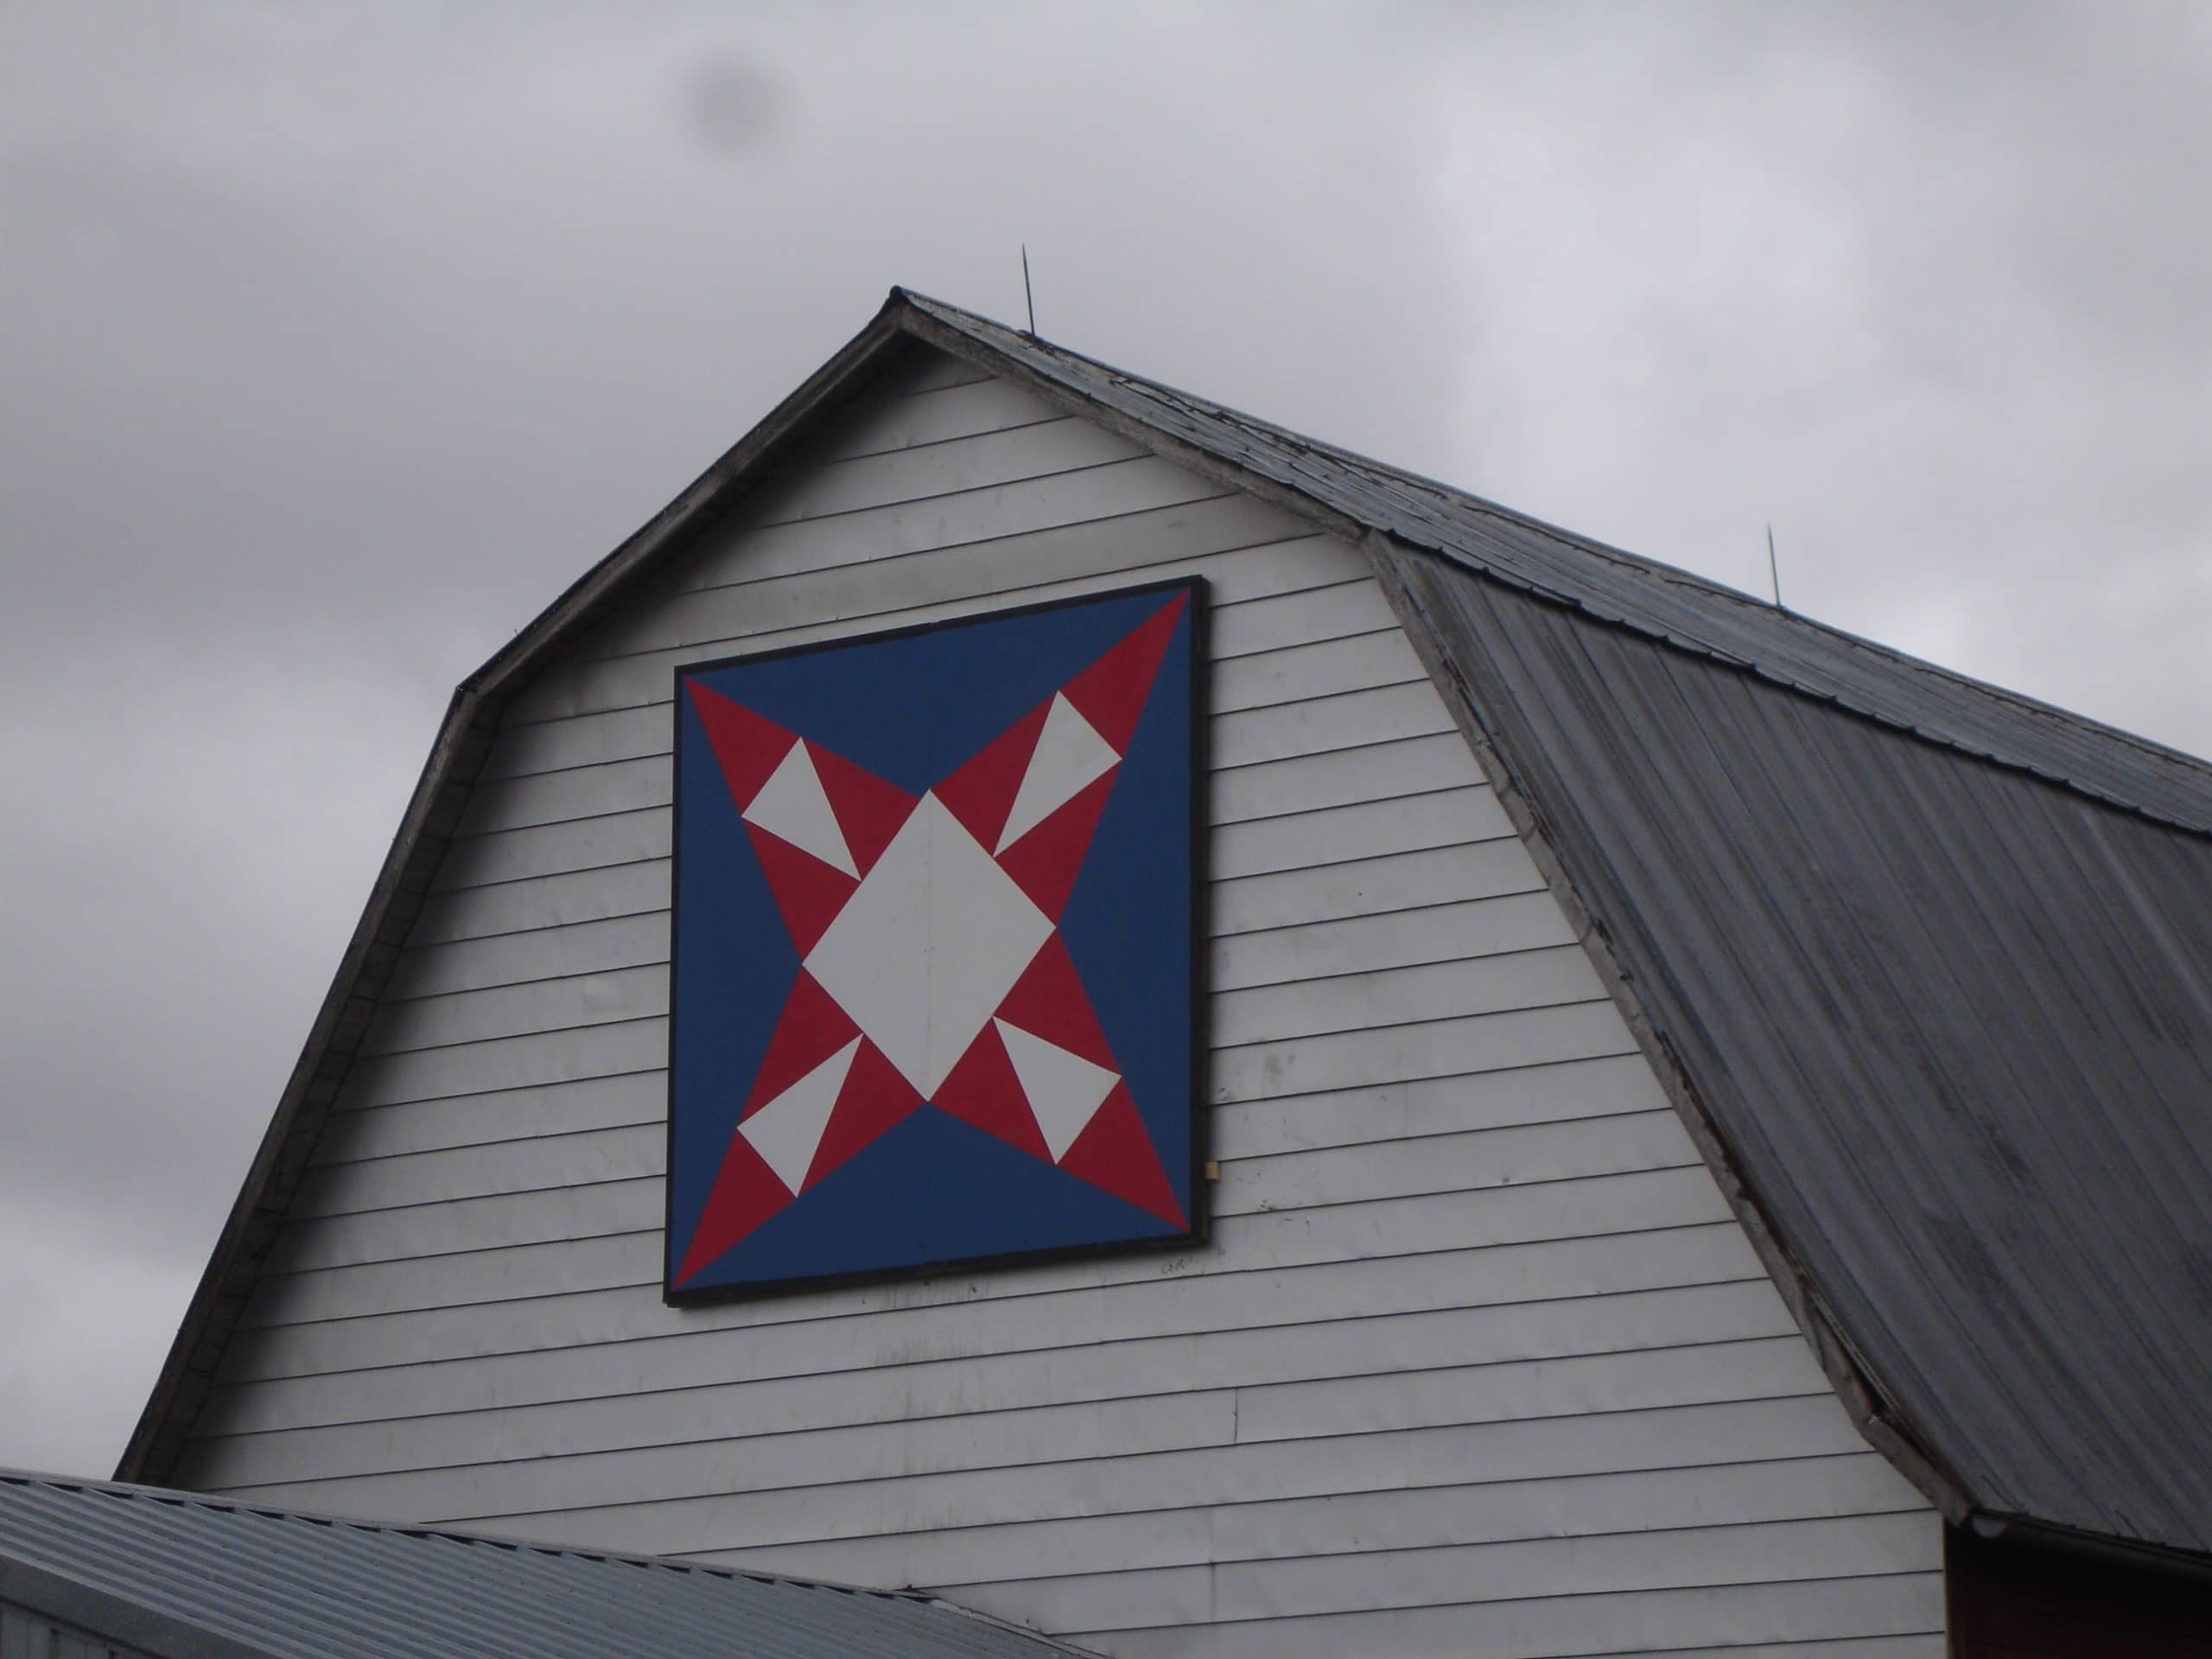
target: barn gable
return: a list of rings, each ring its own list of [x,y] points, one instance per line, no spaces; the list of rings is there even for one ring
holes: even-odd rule
[[[2049,1428],[2136,1385],[2087,1342],[2102,1296],[2154,1360],[2186,1351],[2190,1291],[2104,1253],[2010,1300],[1976,1228],[2022,1228],[2004,1173],[2203,1161],[2188,1131],[2115,1094],[2109,1116],[1994,1109],[1990,1057],[1901,1019],[1887,1042],[1912,1075],[1868,1084],[1834,1060],[1867,1007],[1911,1008],[1910,976],[1865,974],[1833,911],[1780,902],[1786,855],[1883,857],[1878,833],[1844,846],[1790,804],[1853,766],[1905,792],[1936,842],[2017,779],[2059,865],[2102,859],[2138,885],[2186,878],[2212,803],[2203,768],[936,304],[896,293],[879,319],[698,484],[467,683],[124,1468],[254,1499],[886,1584],[913,1584],[1119,1654],[1460,1650],[1563,1654],[1827,1642],[1836,1653],[1941,1650],[1942,1513],[2194,1547],[2203,1518],[2155,1471],[2191,1431],[2162,1409],[2075,1447]],[[929,626],[1187,575],[1207,582],[1211,1236],[1195,1247],[677,1308],[661,1300],[673,680],[680,666]],[[1789,1008],[1764,1006],[1748,950],[1803,957]],[[2018,912],[2018,896],[1969,881],[1955,929]],[[2098,1232],[2077,1212],[2016,1259]],[[1705,839],[1648,856],[1687,811]],[[2001,1372],[2024,1339],[2037,1357],[2024,1389]],[[1936,950],[1912,968],[1932,985],[1961,971]],[[2057,1052],[2095,1049],[2059,1018]]]
[[[1220,1651],[1417,1648],[1447,1624],[1511,1652],[1527,1630],[1564,1630],[1586,1652],[1642,1640],[1887,1637],[1940,1630],[1940,1529],[1928,1503],[1860,1440],[1662,1091],[1356,546],[950,357],[912,352],[715,529],[564,645],[504,707],[331,1112],[167,1478],[261,1503],[408,1519],[887,1585],[910,1584],[1119,1653],[1179,1650],[1214,1627]],[[677,1310],[659,1296],[672,664],[1185,575],[1210,588],[1212,1236],[1189,1250]]]

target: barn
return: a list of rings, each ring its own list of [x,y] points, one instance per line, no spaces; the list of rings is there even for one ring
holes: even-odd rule
[[[200,1493],[209,1515],[321,1515],[763,1583],[854,1584],[1128,1659],[1700,1654],[1832,1659],[2202,1653],[2212,1633],[2212,772],[2202,763],[898,289],[872,321],[709,472],[459,688],[378,882],[118,1474],[129,1486],[70,1489],[99,1514]],[[726,1652],[781,1652],[734,1611]]]

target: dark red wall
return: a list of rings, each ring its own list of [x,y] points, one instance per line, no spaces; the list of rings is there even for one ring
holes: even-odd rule
[[[2161,1568],[2136,1567],[2042,1543],[1985,1540],[1954,1529],[1947,1540],[1947,1573],[1953,1659],[2212,1659],[2212,1577],[2183,1577]]]

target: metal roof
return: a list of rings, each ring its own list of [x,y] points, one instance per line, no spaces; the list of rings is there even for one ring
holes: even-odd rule
[[[277,1511],[149,1488],[0,1472],[0,1597],[111,1640],[179,1659],[602,1659],[617,1655],[726,1656],[731,1659],[1043,1659],[1081,1651],[916,1594],[865,1591],[717,1568]]]
[[[1634,1027],[1866,1431],[1959,1519],[1970,1512],[2212,1554],[2212,1497],[2172,1473],[2212,1467],[2212,1417],[2177,1405],[2212,1343],[2212,1137],[2203,1117],[2212,1045],[2212,770],[2192,758],[1936,668],[1715,585],[1103,365],[949,306],[896,290],[874,321],[678,500],[590,573],[461,688],[371,903],[124,1461],[126,1472],[161,1474],[181,1439],[451,823],[458,815],[502,697],[810,434],[913,338],[967,357],[1177,460],[1362,543],[1376,558],[1410,632],[1574,910]]]
[[[2212,1365],[2212,767],[2188,756],[1953,674],[1731,591],[920,300],[947,326],[1107,406],[1355,523],[1402,599],[1402,612],[1580,904],[1649,1049],[1818,1317],[1831,1322],[1877,1412],[1955,1509],[2198,1552],[2212,1552],[2212,1416],[2197,1396]]]

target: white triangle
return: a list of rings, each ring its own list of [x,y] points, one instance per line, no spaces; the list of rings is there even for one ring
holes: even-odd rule
[[[994,1020],[1051,1154],[1056,1164],[1080,1135],[1119,1080],[1118,1074],[1000,1020]]]
[[[859,876],[856,866],[804,741],[795,743],[745,810],[741,817],[851,876]]]
[[[1119,762],[1120,755],[1062,695],[1055,694],[995,852],[1001,852]]]
[[[857,1035],[836,1053],[742,1121],[739,1129],[794,1196],[801,1188],[861,1040]]]

